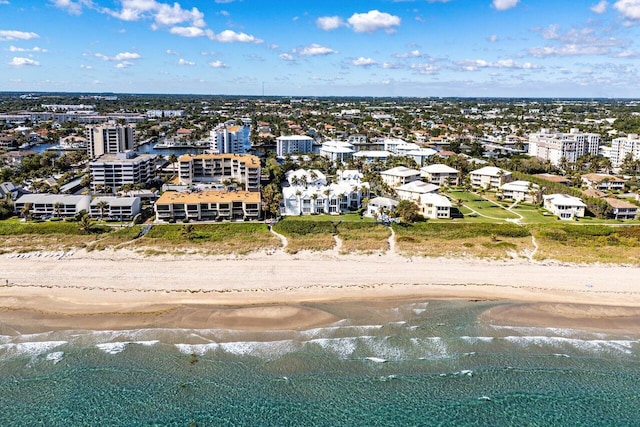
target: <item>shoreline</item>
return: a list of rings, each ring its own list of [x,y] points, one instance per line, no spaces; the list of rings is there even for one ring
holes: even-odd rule
[[[615,265],[578,265],[520,260],[492,260],[445,258],[405,258],[396,254],[338,255],[334,252],[306,252],[293,255],[282,252],[227,256],[184,255],[147,257],[128,250],[79,251],[58,258],[20,257],[0,255],[0,327],[5,330],[38,331],[71,327],[77,323],[89,325],[91,329],[180,326],[205,329],[215,326],[252,330],[297,329],[330,324],[337,320],[331,314],[309,308],[305,304],[331,302],[455,299],[504,302],[509,309],[496,309],[480,316],[493,322],[542,326],[567,325],[582,329],[640,332],[640,308],[639,267]],[[589,314],[588,322],[575,310],[567,307],[583,307]],[[620,322],[620,316],[629,318]],[[585,309],[597,306],[601,309]]]

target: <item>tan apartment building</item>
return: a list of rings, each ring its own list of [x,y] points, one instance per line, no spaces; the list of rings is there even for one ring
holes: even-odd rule
[[[217,191],[213,190],[187,193],[169,191],[165,192],[156,202],[154,207],[157,221],[178,221],[186,219],[197,221],[224,219],[228,220],[259,219],[261,215],[261,196],[259,192],[243,191]]]
[[[260,192],[260,162],[258,157],[246,154],[206,154],[192,155],[188,154],[179,157],[179,179],[181,184],[204,183],[223,183],[225,180],[234,181],[241,185],[246,191],[255,192]]]

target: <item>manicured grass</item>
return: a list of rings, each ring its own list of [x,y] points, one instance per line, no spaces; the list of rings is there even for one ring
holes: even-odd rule
[[[482,217],[486,220],[496,220],[517,219],[518,216],[506,210],[501,204],[497,204],[484,198],[480,195],[473,193],[462,191],[452,191],[447,194],[455,207],[458,205],[458,200],[462,200],[462,204],[466,205],[460,208],[461,212],[466,216],[472,214],[475,210],[477,213],[478,217]]]

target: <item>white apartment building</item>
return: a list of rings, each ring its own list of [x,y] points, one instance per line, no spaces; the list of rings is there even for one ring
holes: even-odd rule
[[[369,195],[369,184],[353,178],[353,173],[338,175],[337,182],[328,185],[326,178],[322,173],[316,170],[307,171],[303,169],[294,171],[290,171],[285,175],[289,185],[283,187],[283,200],[280,211],[282,216],[293,215],[304,215],[325,213],[330,214],[337,214],[360,208],[362,203],[362,199]]]
[[[326,140],[322,145],[319,150],[319,154],[329,159],[335,163],[343,163],[347,161],[353,157],[354,151],[354,145],[350,143],[345,141],[333,140]]]
[[[576,218],[584,217],[586,206],[582,200],[576,197],[562,194],[543,195],[544,207],[562,220],[570,220]]]
[[[434,164],[425,166],[420,169],[421,177],[427,182],[437,185],[450,185],[455,186],[459,184],[459,173],[456,169],[443,164]]]
[[[630,154],[634,160],[640,160],[640,139],[637,134],[629,134],[628,136],[613,139],[610,151],[610,158],[612,166],[616,168],[621,166],[625,158]]]
[[[81,195],[43,194],[25,194],[18,198],[14,204],[14,211],[16,215],[20,215],[27,204],[30,206],[30,215],[35,219],[42,219],[55,216],[63,218],[72,217],[82,211],[89,211],[91,198],[89,195]]]
[[[180,184],[185,185],[197,183],[222,183],[226,180],[234,181],[243,186],[246,191],[257,192],[260,190],[260,162],[257,156],[246,154],[205,154],[193,155],[187,154],[179,157],[179,178]]]
[[[396,188],[396,192],[398,196],[401,200],[408,200],[419,201],[422,196],[428,194],[436,194],[439,190],[439,186],[418,180],[407,183]]]
[[[231,153],[232,154],[241,154],[246,152],[252,147],[249,139],[250,131],[250,126],[241,126],[225,123],[218,126],[210,132],[210,148],[213,152],[221,154]]]
[[[309,153],[313,152],[313,138],[302,135],[288,135],[276,138],[276,153],[278,157],[283,157],[289,154]]]
[[[420,171],[405,167],[406,166],[399,166],[388,170],[380,172],[381,180],[391,187],[398,187],[420,179]]]
[[[141,210],[141,199],[138,197],[96,197],[91,201],[90,206],[89,213],[92,218],[106,219],[116,221],[132,220]],[[101,210],[102,202],[104,202],[105,206]]]
[[[510,182],[512,177],[512,173],[508,171],[499,168],[497,167],[487,166],[470,172],[471,185],[476,188],[483,188],[491,190],[496,190],[501,186],[507,182]]]
[[[499,187],[502,195],[505,199],[510,199],[516,201],[523,201],[533,203],[536,199],[536,195],[539,189],[538,185],[529,181],[519,180],[518,181],[508,182]]]
[[[569,133],[551,132],[547,129],[542,129],[537,133],[533,133],[529,135],[529,139],[528,154],[533,157],[537,157],[545,160],[549,160],[554,166],[559,166],[563,158],[570,163],[574,163],[578,158],[586,154],[597,155],[599,151],[600,135],[591,133],[582,133],[577,128],[572,128]]]
[[[115,154],[104,154],[89,163],[89,167],[91,176],[91,186],[94,191],[98,185],[111,188],[113,192],[118,188],[126,184],[142,184],[146,183],[155,177],[155,156],[150,154],[144,154],[138,155],[133,151],[128,151]]]
[[[134,132],[132,126],[123,126],[113,123],[94,126],[90,126],[86,128],[87,148],[89,158],[95,158],[104,154],[114,154],[134,149]]]

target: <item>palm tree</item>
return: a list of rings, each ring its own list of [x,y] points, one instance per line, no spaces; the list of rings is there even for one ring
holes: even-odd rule
[[[100,220],[102,221],[104,217],[104,212],[109,208],[109,204],[107,201],[103,200],[100,200],[96,205],[100,212]]]
[[[329,205],[330,201],[329,196],[331,192],[328,188],[323,191],[323,195],[325,196],[325,213],[329,213]]]
[[[302,205],[301,198],[302,192],[299,190],[297,190],[295,194],[296,194],[298,200],[299,210],[299,214],[302,215]]]
[[[87,234],[91,233],[92,225],[89,215],[85,214],[80,217],[79,223],[79,227],[81,231]]]
[[[56,217],[60,217],[63,204],[59,202],[57,202],[53,204],[53,209]]]
[[[184,224],[181,231],[182,236],[186,238],[188,240],[192,240],[194,237],[194,232],[193,225],[191,224]]]
[[[316,202],[318,198],[319,197],[317,193],[313,193],[311,196],[312,201],[312,212],[315,213],[316,213]]]
[[[176,173],[176,168],[175,164],[178,160],[178,158],[176,154],[174,153],[169,156],[168,160],[172,165],[173,171],[173,175],[177,174]]]
[[[20,215],[26,219],[26,220],[30,220],[32,215],[32,211],[31,213],[32,207],[32,203],[25,203],[20,212]]]

